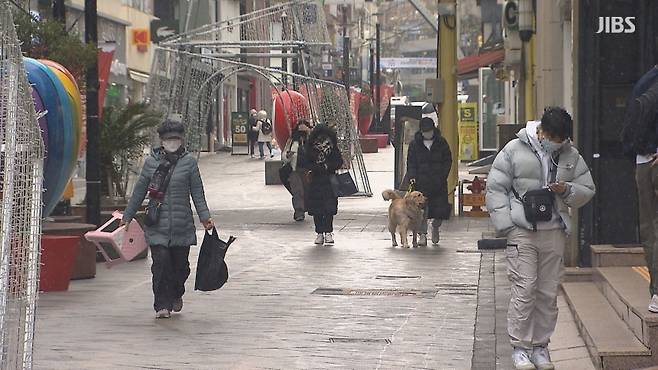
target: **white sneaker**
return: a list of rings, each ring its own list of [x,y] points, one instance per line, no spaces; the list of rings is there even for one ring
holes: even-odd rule
[[[333,233],[325,233],[324,236],[324,244],[326,244],[333,245],[334,243]]]
[[[653,313],[658,313],[658,295],[654,294],[648,307],[648,311],[652,312]]]
[[[165,309],[161,309],[161,310],[156,311],[155,317],[157,318],[155,319],[166,318],[170,318],[171,316],[171,314],[169,310]]]
[[[526,350],[522,348],[514,348],[512,355],[512,359],[515,370],[535,370],[535,365],[531,362]]]
[[[324,234],[320,233],[318,233],[314,243],[317,245],[323,245],[324,243]]]
[[[418,246],[427,246],[427,234],[420,234],[419,237],[418,242]]]
[[[538,370],[553,370],[555,369],[554,365],[551,361],[549,352],[547,347],[543,346],[535,347],[534,348],[531,356],[531,360]]]

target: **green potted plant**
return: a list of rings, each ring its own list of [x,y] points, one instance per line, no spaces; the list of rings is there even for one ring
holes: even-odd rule
[[[104,195],[115,202],[125,203],[131,165],[143,155],[143,149],[149,142],[149,131],[160,123],[162,119],[162,115],[149,109],[145,103],[133,103],[122,107],[108,107],[104,110],[100,129],[101,167],[101,187]]]

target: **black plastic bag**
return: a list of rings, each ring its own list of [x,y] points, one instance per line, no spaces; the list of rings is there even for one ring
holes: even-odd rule
[[[195,285],[195,290],[206,291],[211,291],[219,289],[223,286],[228,279],[228,268],[224,260],[227,249],[237,238],[230,236],[228,242],[220,241],[216,228],[213,228],[212,233],[206,231],[203,242],[201,246],[198,258],[197,265]]]

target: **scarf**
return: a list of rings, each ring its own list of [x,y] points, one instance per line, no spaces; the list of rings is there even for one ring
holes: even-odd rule
[[[170,153],[165,153],[152,177],[148,187],[148,192],[149,196],[159,199],[163,199],[165,194],[168,181],[171,176],[170,172],[180,158],[181,154],[185,151],[181,146],[176,152]]]

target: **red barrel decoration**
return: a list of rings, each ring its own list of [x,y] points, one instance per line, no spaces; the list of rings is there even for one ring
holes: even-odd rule
[[[273,97],[274,115],[273,119],[274,123],[274,131],[277,143],[281,147],[285,146],[290,134],[292,128],[299,119],[309,119],[310,115],[308,105],[308,99],[303,95],[296,91],[290,90],[286,90],[281,92],[273,91]]]

